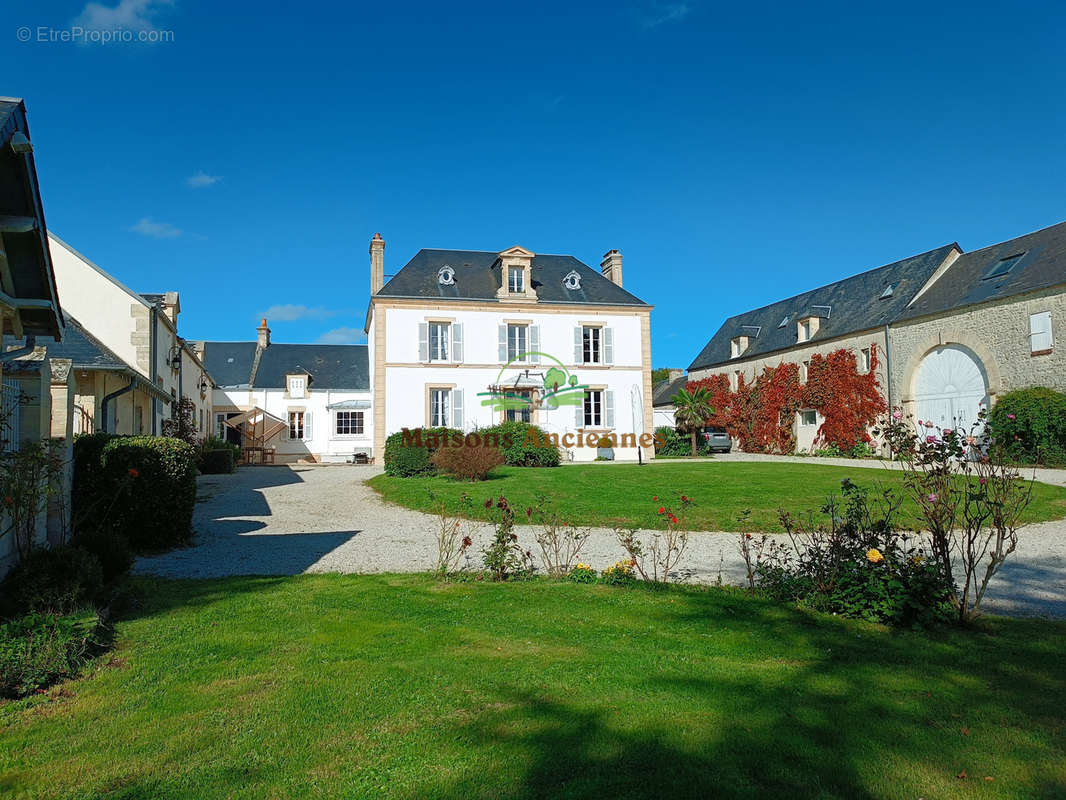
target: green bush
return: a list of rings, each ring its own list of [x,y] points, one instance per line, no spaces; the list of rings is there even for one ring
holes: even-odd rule
[[[490,437],[494,437],[508,466],[539,467],[551,467],[558,466],[560,462],[559,448],[550,441],[546,432],[537,426],[520,421],[506,421],[477,432],[484,443]]]
[[[16,613],[34,612],[64,614],[81,607],[93,604],[101,595],[104,584],[103,570],[98,557],[80,547],[67,546],[49,549],[39,549],[29,554],[9,573],[3,585],[6,596]]]
[[[228,448],[226,449],[209,450],[201,452],[199,463],[199,469],[202,474],[229,474],[235,472],[235,464],[232,450]]]
[[[1066,465],[1066,394],[1044,387],[1033,387],[1007,393],[997,402],[988,415],[987,432],[993,439],[993,446],[1001,457],[1012,462],[1058,466]]]
[[[655,429],[656,439],[656,447],[655,451],[657,456],[691,456],[691,440],[689,434],[683,434],[668,426],[661,426]],[[709,454],[709,445],[702,435],[697,434],[697,453],[704,455]]]
[[[80,533],[72,540],[72,544],[94,555],[99,560],[102,570],[104,583],[112,583],[126,575],[132,566],[134,558],[127,539],[119,532],[108,529],[90,529]]]
[[[111,529],[125,536],[136,551],[156,550],[185,543],[191,535],[191,524],[196,491],[196,448],[176,438],[144,436],[120,436],[99,433],[76,437],[74,445],[74,480],[72,490],[72,502],[76,531],[81,534],[92,530]]]
[[[449,428],[413,428],[408,430],[409,443],[405,443],[403,433],[398,431],[385,439],[384,464],[386,474],[401,477],[408,477],[435,473],[436,469],[431,460],[444,437],[452,437],[450,441],[456,441],[455,437],[461,438],[465,435],[460,431]]]
[[[95,611],[70,615],[31,614],[0,625],[0,697],[18,698],[48,686],[60,680],[74,677],[99,646],[100,621]]]

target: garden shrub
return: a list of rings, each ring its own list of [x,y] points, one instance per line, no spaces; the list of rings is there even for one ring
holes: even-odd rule
[[[547,432],[537,426],[520,421],[506,421],[477,432],[484,443],[487,437],[498,444],[508,466],[537,467],[551,467],[558,466],[560,462],[559,448],[548,438]]]
[[[74,677],[99,645],[100,621],[95,611],[69,615],[31,614],[0,625],[0,697],[18,698],[48,686],[60,680]]]
[[[229,474],[234,472],[235,468],[235,464],[232,450],[228,448],[224,449],[206,450],[201,453],[199,461],[199,471],[203,474]]]
[[[690,437],[679,432],[673,428],[666,426],[662,426],[656,429],[656,456],[691,456],[691,444]],[[697,436],[697,454],[707,455],[709,451],[709,446],[704,436]]]
[[[72,544],[94,555],[100,562],[104,583],[112,583],[126,575],[132,566],[135,557],[125,536],[114,530],[99,528],[86,530],[80,533],[72,540]]]
[[[604,569],[601,574],[601,579],[604,584],[619,586],[629,586],[635,584],[637,579],[634,573],[634,565],[629,561],[622,560]]]
[[[495,467],[504,463],[504,457],[499,449],[484,443],[473,445],[465,445],[458,447],[442,447],[433,454],[431,461],[441,473],[464,480],[477,481],[485,480],[489,472]]]
[[[1059,466],[1066,465],[1066,394],[1044,387],[1034,387],[1010,392],[999,399],[988,415],[987,432],[994,441],[994,446],[1001,457],[1017,463]]]
[[[446,436],[450,444],[461,440],[464,435],[461,431],[449,428],[410,428],[405,438],[404,432],[397,432],[387,437],[384,452],[385,474],[402,477],[432,474],[437,470],[431,459]]]
[[[596,571],[589,564],[577,563],[566,575],[566,579],[571,582],[586,584],[591,584],[597,581]]]
[[[30,553],[10,572],[3,584],[4,592],[16,613],[28,613],[33,612],[63,614],[93,603],[100,597],[104,584],[104,576],[100,561],[96,556],[81,547],[65,546],[49,549],[39,549]]]
[[[196,448],[176,438],[144,436],[118,436],[102,433],[76,437],[74,447],[74,480],[72,490],[72,501],[76,531],[80,533],[98,529],[111,529],[124,535],[136,551],[156,550],[184,543],[191,537],[191,524],[196,492]]]

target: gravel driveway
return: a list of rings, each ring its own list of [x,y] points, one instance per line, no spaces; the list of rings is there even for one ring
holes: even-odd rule
[[[135,572],[180,578],[319,572],[361,573],[427,571],[435,566],[435,517],[384,503],[363,481],[382,471],[377,466],[302,466],[243,467],[232,475],[201,476],[198,480],[199,496],[194,519],[195,539],[191,547],[137,560]],[[1036,524],[1024,530],[1018,551],[990,587],[986,609],[1002,614],[1066,617],[1066,521]],[[736,534],[707,532],[692,535],[681,569],[692,582],[743,583],[745,571],[737,549]],[[594,528],[582,551],[580,559],[599,569],[617,561],[623,554],[611,530]],[[490,533],[483,527],[474,532],[473,566]],[[536,550],[531,527],[518,529],[523,546]]]

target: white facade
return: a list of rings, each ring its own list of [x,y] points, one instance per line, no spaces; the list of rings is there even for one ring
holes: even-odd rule
[[[368,328],[370,352],[378,365],[372,371],[376,399],[383,402],[384,429],[378,440],[380,447],[386,436],[405,428],[442,424],[470,432],[502,422],[507,413],[492,406],[489,387],[514,384],[516,377],[530,373],[521,385],[538,386],[546,369],[562,367],[596,398],[592,407],[563,405],[553,409],[542,406],[531,411],[529,421],[558,436],[566,459],[589,462],[599,457],[636,461],[640,435],[650,433],[651,408],[645,409],[647,311],[635,310],[551,307],[484,303],[404,304],[376,299]],[[518,347],[507,338],[512,328],[525,327],[524,346],[535,353],[525,361],[508,363]],[[582,339],[584,328],[596,328],[599,341],[594,363],[586,361]],[[430,337],[430,324],[448,328],[445,358]],[[610,448],[588,445],[587,434],[609,434],[615,437]],[[448,397],[442,405],[441,391]]]
[[[277,463],[310,460],[325,463],[343,463],[352,459],[354,453],[364,453],[372,457],[373,437],[373,419],[370,391],[318,390],[312,388],[301,393],[290,393],[287,388],[252,389],[242,388],[216,388],[213,392],[213,432],[225,438],[226,434],[223,421],[228,415],[259,408],[286,424],[285,431],[266,442],[266,446],[275,448]]]

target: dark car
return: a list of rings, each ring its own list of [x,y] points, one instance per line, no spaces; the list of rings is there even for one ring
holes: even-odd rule
[[[703,429],[702,434],[709,450],[713,452],[730,453],[732,446],[732,440],[725,428],[716,426],[708,426]]]

